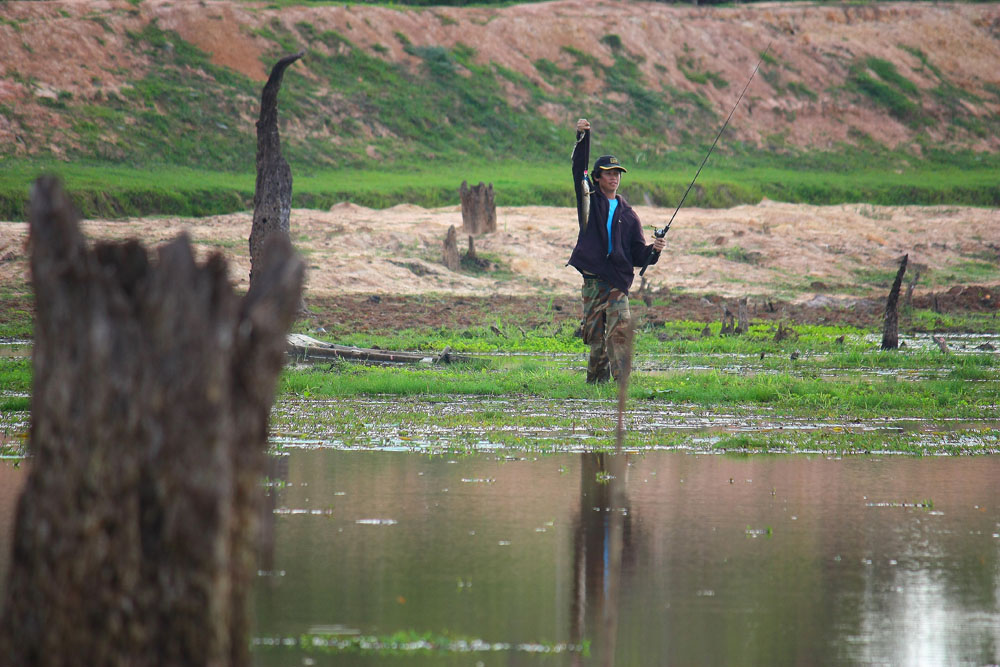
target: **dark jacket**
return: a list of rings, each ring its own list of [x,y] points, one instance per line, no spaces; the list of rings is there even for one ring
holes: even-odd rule
[[[589,215],[586,226],[580,231],[576,245],[568,263],[583,273],[597,274],[611,285],[627,294],[634,278],[634,267],[644,265],[649,257],[649,264],[655,264],[660,253],[652,254],[652,246],[646,244],[639,219],[635,212],[622,196],[617,196],[618,206],[613,217],[611,226],[612,252],[608,253],[607,221],[609,206],[609,199],[591,184]],[[587,157],[577,155],[578,151],[574,151],[573,168],[574,182],[578,187],[585,177]]]

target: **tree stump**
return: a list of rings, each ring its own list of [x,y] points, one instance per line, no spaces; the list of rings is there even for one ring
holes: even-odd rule
[[[150,255],[138,242],[102,243],[89,250],[71,206],[55,178],[43,177],[32,188],[29,247],[36,308],[31,438],[33,462],[18,506],[0,630],[0,655],[5,665],[250,665],[248,606],[268,423],[277,376],[285,359],[285,335],[293,320],[304,270],[287,239],[276,235],[263,249],[253,287],[242,300],[233,292],[221,254],[197,266],[188,238],[181,236]]]
[[[797,339],[797,332],[789,325],[782,321],[779,321],[777,329],[774,338],[774,342],[780,342],[789,339]]]
[[[305,54],[301,52],[281,58],[273,67],[262,93],[259,118],[257,124],[256,180],[253,201],[254,211],[249,243],[249,250],[251,266],[249,281],[252,287],[255,277],[254,267],[259,263],[265,240],[273,234],[278,233],[288,238],[290,234],[290,214],[292,194],[292,175],[289,165],[282,155],[278,124],[277,99],[285,69]]]
[[[909,255],[904,255],[901,259],[899,268],[896,275],[888,296],[884,315],[883,334],[881,345],[882,350],[898,349],[898,304],[899,294]]]
[[[749,329],[748,300],[747,296],[738,300],[737,325],[734,332],[738,335],[747,333]]]
[[[496,208],[494,198],[494,191],[492,183],[486,185],[481,181],[477,186],[469,187],[466,181],[463,181],[460,188],[460,193],[463,223],[463,232],[470,234],[476,234],[491,233],[496,231]]]
[[[443,244],[443,253],[442,262],[450,271],[458,271],[460,267],[460,259],[457,247],[457,232],[455,226],[451,224]]]
[[[735,331],[735,319],[733,314],[727,306],[723,304],[721,307],[722,309],[722,314],[720,332],[720,336],[733,334]]]

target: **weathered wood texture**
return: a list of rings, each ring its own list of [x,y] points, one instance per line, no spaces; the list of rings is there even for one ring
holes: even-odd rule
[[[748,297],[739,298],[738,305],[737,324],[734,332],[738,335],[744,334],[748,332],[749,328]]]
[[[480,234],[496,232],[496,208],[494,198],[494,190],[491,182],[488,186],[482,182],[475,186],[470,187],[464,180],[460,188],[460,193],[463,224],[463,231],[468,234]]]
[[[443,242],[442,258],[442,262],[450,271],[458,271],[460,267],[460,258],[457,247],[457,232],[455,226],[451,224]]]
[[[198,266],[188,240],[182,236],[150,254],[136,241],[87,247],[74,212],[56,180],[45,176],[33,186],[30,216],[29,252],[36,307],[31,437],[32,465],[18,507],[0,627],[0,663],[7,666],[117,665],[250,665],[247,602],[253,567],[259,486],[264,468],[268,416],[301,288],[303,267],[286,238],[273,238],[263,250],[254,285],[242,300],[229,285],[225,261],[217,254]]]
[[[292,194],[292,175],[289,165],[282,155],[278,123],[277,101],[284,72],[289,66],[304,55],[303,51],[282,58],[274,65],[262,93],[259,118],[257,124],[256,180],[253,202],[254,212],[249,244],[249,251],[251,264],[250,281],[251,286],[255,278],[255,268],[260,262],[265,240],[275,232],[288,237],[290,233],[290,214]]]
[[[909,255],[905,255],[901,258],[900,265],[888,296],[884,316],[881,350],[898,349],[898,302],[903,276],[906,270]]]

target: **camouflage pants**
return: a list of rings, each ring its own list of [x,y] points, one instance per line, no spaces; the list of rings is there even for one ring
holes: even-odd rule
[[[587,374],[587,383],[608,381],[611,377],[620,378],[627,367],[630,351],[627,341],[627,331],[630,324],[630,313],[627,295],[599,278],[585,277],[582,290],[583,304],[583,341],[590,346]]]

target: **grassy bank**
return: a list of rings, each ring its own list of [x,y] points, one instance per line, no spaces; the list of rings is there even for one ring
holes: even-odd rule
[[[766,451],[888,451],[922,453],[987,453],[1000,447],[996,421],[984,420],[1000,401],[1000,358],[990,353],[943,354],[915,347],[880,352],[871,331],[851,327],[799,326],[795,338],[777,341],[766,325],[756,324],[746,336],[701,338],[698,323],[678,321],[638,333],[636,365],[629,387],[629,446]],[[280,380],[273,427],[281,438],[336,441],[361,448],[420,441],[432,449],[472,451],[480,446],[551,451],[580,445],[603,447],[613,442],[611,422],[618,389],[614,384],[588,385],[584,381],[585,350],[570,332],[542,327],[518,340],[495,338],[476,328],[451,332],[400,332],[396,338],[369,335],[366,343],[389,341],[438,348],[454,343],[482,356],[473,363],[436,367],[379,367],[344,362],[285,369]],[[0,421],[9,435],[25,428],[31,385],[30,359],[0,359],[0,382],[9,389],[0,404]]]
[[[995,168],[930,164],[905,170],[873,169],[834,171],[808,171],[728,158],[720,166],[705,169],[685,202],[685,206],[719,208],[758,202],[762,199],[820,205],[859,202],[880,205],[951,205],[1000,206],[1000,189]],[[61,176],[75,204],[86,218],[115,218],[154,215],[203,216],[251,209],[255,175],[247,173],[214,172],[175,166],[141,169],[105,165],[4,160],[0,172],[0,220],[24,221],[31,184],[43,172]],[[409,202],[426,207],[458,205],[461,181],[493,183],[499,206],[537,205],[572,206],[572,193],[567,164],[524,164],[508,162],[475,164],[463,163],[417,168],[362,169],[315,171],[293,168],[293,207],[325,209],[342,200],[376,209]],[[667,207],[677,205],[696,168],[680,157],[675,168],[634,166],[623,183],[622,193],[634,203],[650,203]]]
[[[850,419],[905,417],[912,419],[972,419],[981,417],[1000,397],[996,387],[983,387],[980,383],[994,384],[1000,375],[993,359],[979,356],[943,371],[943,377],[937,378],[925,368],[923,374],[902,382],[896,374],[844,376],[834,380],[815,376],[798,369],[737,371],[702,367],[635,373],[629,386],[629,399],[692,406],[704,411],[735,411],[746,415],[764,409],[785,418]],[[586,385],[581,370],[565,370],[565,362],[518,361],[493,363],[486,368],[459,365],[441,369],[407,369],[337,365],[329,368],[288,370],[283,376],[281,394],[316,399],[356,396],[472,396],[501,397],[526,396],[554,400],[577,399],[614,399],[618,388],[612,384]],[[509,417],[499,414],[498,424]]]

